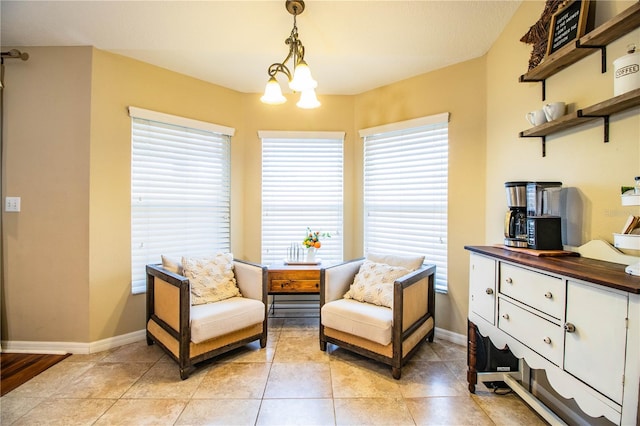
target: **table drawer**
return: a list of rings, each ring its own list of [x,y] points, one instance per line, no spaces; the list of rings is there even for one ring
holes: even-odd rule
[[[566,295],[565,283],[563,279],[532,271],[505,263],[500,263],[500,293],[508,296],[549,315],[560,320],[564,318],[564,314]]]
[[[272,279],[269,284],[269,293],[319,293],[319,280],[302,280],[280,279]]]
[[[527,346],[539,354],[558,366],[562,366],[564,332],[560,325],[552,323],[520,307],[508,302],[501,298],[498,303],[498,328],[502,330]]]

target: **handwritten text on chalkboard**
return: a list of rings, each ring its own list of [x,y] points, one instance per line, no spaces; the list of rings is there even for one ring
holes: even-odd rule
[[[555,14],[552,20],[550,31],[550,35],[547,54],[553,53],[573,40],[582,36],[584,31],[585,16],[587,9],[588,0],[575,0]]]

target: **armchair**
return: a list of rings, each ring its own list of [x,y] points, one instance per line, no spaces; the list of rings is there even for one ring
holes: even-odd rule
[[[361,258],[326,268],[321,269],[320,288],[320,349],[325,352],[328,342],[391,366],[394,379],[400,379],[402,367],[426,339],[433,342],[435,322],[435,289],[434,285],[435,265],[423,265],[423,257],[411,259],[397,256],[381,256],[369,254],[367,260],[376,263],[383,263],[388,270],[396,267],[409,266],[410,271],[396,279],[392,285],[392,300],[387,301],[390,307],[343,297],[350,289],[366,260]]]
[[[146,334],[148,345],[156,343],[172,357],[179,365],[180,377],[185,380],[193,370],[195,364],[242,346],[259,339],[261,348],[266,347],[267,333],[267,267],[233,259],[233,274],[242,297],[232,297],[219,301],[192,306],[192,297],[190,279],[178,273],[182,269],[159,265],[147,265],[147,323]]]

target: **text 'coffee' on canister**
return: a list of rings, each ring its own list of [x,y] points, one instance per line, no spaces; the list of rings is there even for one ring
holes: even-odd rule
[[[627,54],[613,61],[614,67],[614,97],[636,89],[640,88],[640,53],[636,52],[635,45],[629,45]]]

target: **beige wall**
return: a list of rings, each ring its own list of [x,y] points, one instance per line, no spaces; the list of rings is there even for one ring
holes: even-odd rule
[[[610,144],[602,144],[602,127],[594,123],[547,138],[547,157],[542,158],[539,140],[518,138],[518,132],[528,127],[523,115],[541,105],[539,83],[518,83],[518,76],[525,72],[531,47],[518,40],[539,17],[545,2],[525,1],[487,55],[355,96],[321,96],[322,108],[310,111],[296,109],[293,98],[283,106],[269,107],[259,103],[257,94],[243,94],[93,48],[24,48],[31,56],[28,62],[7,61],[4,135],[3,196],[22,196],[22,213],[3,213],[4,284],[2,298],[2,339],[11,341],[92,342],[144,329],[144,295],[130,295],[130,226],[129,222],[130,160],[129,105],[212,122],[236,128],[232,144],[232,249],[237,257],[260,261],[260,143],[257,130],[345,130],[345,259],[362,255],[362,142],[357,134],[358,129],[450,111],[449,293],[437,295],[437,327],[465,335],[468,304],[468,255],[463,245],[501,243],[505,205],[503,185],[508,180],[562,180],[572,191],[575,208],[570,212],[571,239],[580,244],[597,237],[610,241],[632,208],[619,206],[618,188],[640,173],[640,115],[638,109],[612,117]],[[629,40],[638,43],[638,29],[608,48],[609,73],[600,75],[598,53],[547,80],[548,100],[565,100],[573,110],[612,96],[611,61],[622,55]],[[598,24],[613,16],[634,2],[598,2]]]
[[[91,81],[91,48],[29,48],[30,59],[26,61],[6,60],[3,127],[4,151],[2,168],[3,180],[3,196],[21,196],[21,213],[3,213],[4,283],[2,298],[2,338],[17,341],[87,341],[89,326],[89,199],[89,160]]]
[[[354,146],[356,138],[352,130],[353,122],[353,96],[318,96],[323,105],[318,109],[306,110],[295,107],[298,97],[290,96],[285,104],[277,106],[265,105],[259,101],[260,94],[244,94],[243,115],[244,142],[246,149],[242,171],[244,176],[244,199],[246,207],[244,211],[244,236],[241,254],[247,259],[258,262],[261,258],[260,238],[261,232],[261,142],[257,131],[264,130],[307,131],[345,131],[344,150],[344,196],[345,204],[343,228],[345,232],[344,253],[347,259],[354,256],[352,233],[347,231],[353,228],[354,220],[352,213],[358,202],[353,195],[352,174],[360,158],[354,156]],[[235,219],[235,210],[232,215]]]
[[[544,1],[525,1],[487,56],[487,90],[486,243],[497,243],[501,242],[505,207],[504,181],[516,180],[562,181],[568,192],[569,203],[567,213],[569,220],[563,224],[568,234],[566,242],[572,245],[581,245],[593,239],[602,239],[613,243],[612,232],[619,232],[628,214],[640,213],[638,208],[620,206],[620,185],[632,185],[634,176],[640,175],[640,108],[611,116],[610,143],[603,143],[603,128],[601,120],[549,136],[546,144],[547,156],[541,157],[541,140],[537,138],[527,139],[518,137],[519,132],[530,127],[524,116],[528,112],[542,107],[541,83],[518,83],[518,77],[526,72],[531,46],[518,41],[543,12]],[[596,52],[548,79],[546,83],[547,101],[565,101],[570,112],[613,97],[613,60],[625,54],[627,44],[634,42],[640,46],[640,30],[635,30],[607,47],[607,73],[600,73],[600,54]],[[596,25],[601,24],[635,3],[630,1],[620,2],[596,2]]]
[[[90,209],[90,272],[89,276],[90,296],[90,342],[138,330],[144,329],[145,301],[144,295],[130,295],[130,160],[131,149],[130,118],[126,109],[129,105],[237,128],[232,147],[232,194],[242,194],[243,127],[241,120],[241,101],[237,92],[121,56],[94,49],[91,100]],[[238,215],[234,217],[232,231],[234,247],[239,245],[242,237],[243,215]],[[233,212],[242,212],[242,198],[233,196]]]
[[[485,177],[485,106],[486,102],[485,79],[485,58],[479,58],[387,86],[356,96],[356,107],[355,128],[360,129],[445,112],[450,112],[449,134],[448,267],[448,294],[438,294],[436,301],[436,327],[466,335],[466,318],[468,307],[468,259],[463,246],[472,243],[482,243],[484,238],[483,215],[485,207],[484,181]],[[359,202],[356,213],[355,239],[358,243],[357,250],[362,253],[362,206]],[[362,200],[362,166],[360,161],[354,177],[354,186],[359,189],[355,196]],[[356,145],[358,150],[357,158],[362,158],[362,142],[359,138]]]
[[[243,159],[241,99],[236,92],[120,56],[87,47],[65,48],[30,48],[22,49],[31,55],[27,62],[8,61],[6,76],[4,138],[3,195],[22,196],[22,212],[3,214],[4,236],[4,281],[2,303],[2,339],[11,341],[92,342],[144,329],[145,295],[130,295],[130,120],[126,107],[132,105],[238,128],[232,149],[234,194],[242,194],[242,165]],[[243,216],[238,215],[233,224],[234,246],[242,245]],[[233,197],[234,211],[242,211],[243,198]]]

